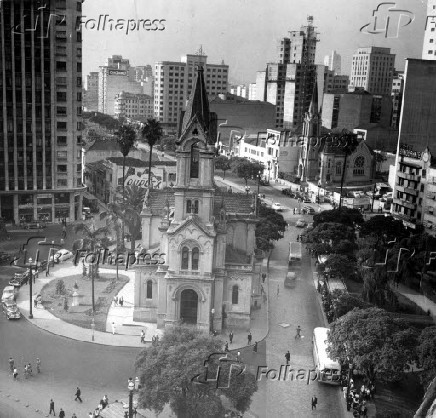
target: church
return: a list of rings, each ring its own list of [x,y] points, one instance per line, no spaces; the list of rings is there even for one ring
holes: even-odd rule
[[[256,249],[255,231],[257,220],[255,213],[255,201],[253,195],[228,192],[216,186],[214,179],[217,133],[217,116],[210,111],[204,78],[203,68],[199,65],[192,93],[182,117],[176,142],[176,181],[174,187],[163,189],[149,189],[141,212],[142,224],[142,245],[148,252],[161,254],[159,265],[149,265],[139,262],[135,267],[135,282],[134,321],[156,323],[159,329],[181,322],[194,325],[203,330],[220,332],[224,328],[235,328],[250,329],[250,310],[260,306],[260,281],[262,257]]]

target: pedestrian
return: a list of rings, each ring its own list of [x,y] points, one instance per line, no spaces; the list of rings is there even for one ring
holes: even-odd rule
[[[77,387],[75,401],[79,400],[82,404],[81,394],[81,391],[79,387]]]
[[[141,343],[145,343],[145,335],[144,330],[141,330]]]
[[[9,359],[9,362],[10,374],[13,374],[14,368],[14,360],[11,356]]]
[[[116,329],[115,322],[112,322],[112,334],[115,335]]]
[[[60,244],[63,245],[64,245],[65,241],[64,238],[61,238],[60,240]]]
[[[103,399],[103,403],[104,409],[107,405],[108,407],[108,399],[107,395],[104,395]]]
[[[266,273],[262,273],[262,283],[265,283],[266,275]]]
[[[13,376],[14,380],[17,380],[18,374],[18,372],[16,368],[14,368],[13,371]]]
[[[229,348],[228,343],[226,340],[225,346],[224,350],[225,348],[225,352],[229,352]]]
[[[124,303],[123,296],[120,296],[119,301],[120,306],[123,307],[123,301]]]
[[[118,297],[116,296],[115,295],[113,299],[114,303],[114,306],[117,306],[118,302]]]
[[[290,351],[288,350],[285,355],[286,363],[288,365],[290,361]]]
[[[237,361],[239,362],[241,359],[241,355],[239,350],[237,353]]]
[[[233,338],[233,331],[231,330],[229,334],[229,338],[230,344],[232,344]]]
[[[316,409],[318,400],[317,401],[317,397],[314,395],[313,395],[311,403],[312,405],[312,410],[315,409]]]
[[[50,401],[50,409],[49,414],[50,416],[52,411],[53,413],[53,415],[56,416],[54,408],[54,402],[52,398]]]
[[[36,361],[37,373],[40,373],[41,371],[41,362],[39,358],[37,358]]]
[[[252,336],[251,331],[249,331],[247,339],[248,339],[248,345],[250,345],[252,340]]]
[[[37,300],[38,299],[34,298],[34,308],[37,308]]]
[[[91,412],[89,412],[89,418],[94,418],[94,414]]]
[[[59,413],[59,418],[65,418],[65,413],[61,407]]]
[[[256,341],[253,348],[253,352],[257,353],[258,347],[258,342]]]
[[[76,414],[74,412],[71,418],[77,418]]]
[[[300,338],[301,338],[301,328],[299,324],[296,330],[296,332],[295,339]]]
[[[279,297],[280,288],[278,284],[277,287],[277,297]]]

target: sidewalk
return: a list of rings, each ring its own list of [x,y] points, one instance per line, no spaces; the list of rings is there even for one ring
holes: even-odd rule
[[[430,311],[430,314],[436,322],[436,303],[432,301],[425,296],[409,288],[402,284],[399,284],[399,286],[393,288],[397,291],[410,300],[415,303],[426,312]]]
[[[21,311],[23,316],[34,325],[51,333],[75,340],[97,344],[113,346],[136,347],[142,347],[150,345],[153,336],[157,335],[162,336],[163,330],[157,328],[157,323],[146,323],[133,321],[134,301],[134,287],[135,273],[131,271],[123,271],[122,274],[128,276],[129,282],[118,292],[118,297],[123,296],[124,302],[123,307],[112,304],[108,312],[106,327],[106,332],[94,331],[71,324],[61,320],[41,306],[33,308],[33,298],[39,294],[44,285],[52,280],[76,274],[82,274],[82,265],[76,266],[68,262],[64,264],[58,265],[50,269],[51,276],[46,277],[44,272],[40,273],[32,287],[32,304],[33,318],[29,319],[29,285],[24,285],[17,296],[17,304]],[[251,331],[253,338],[252,342],[260,341],[266,337],[268,331],[266,311],[266,304],[261,309],[251,312]],[[234,329],[233,344],[228,344],[231,350],[240,349],[247,346],[247,331]],[[142,328],[144,331],[146,344],[141,343],[140,336]],[[101,273],[113,273],[113,270],[100,268]],[[115,335],[112,334],[112,322],[115,322]],[[228,340],[228,335],[222,334],[223,341]]]

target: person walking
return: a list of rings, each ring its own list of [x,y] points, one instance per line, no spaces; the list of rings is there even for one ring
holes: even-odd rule
[[[314,394],[311,401],[312,408],[313,409],[311,410],[316,409],[318,401],[317,397]]]
[[[253,348],[253,352],[257,353],[258,349],[258,342],[256,341]]]
[[[241,361],[241,354],[239,350],[237,353],[237,360],[238,362]]]
[[[75,401],[79,400],[82,404],[81,394],[81,391],[79,387],[77,387]]]
[[[65,418],[65,413],[61,407],[59,413],[59,418]]]
[[[94,414],[91,412],[89,412],[89,418],[94,418]]]
[[[124,303],[123,296],[120,296],[119,300],[119,304],[122,308],[123,306],[123,301]]]
[[[252,340],[252,336],[251,331],[249,331],[247,339],[248,339],[248,345],[250,345]]]
[[[145,334],[144,330],[141,330],[141,343],[145,343]]]
[[[231,330],[229,334],[229,339],[231,345],[233,341],[233,331]]]
[[[229,352],[229,346],[227,341],[226,340],[225,347],[224,348],[225,352]]]
[[[295,340],[296,339],[298,338],[301,339],[301,328],[299,324],[296,330]]]
[[[115,335],[116,331],[116,327],[115,322],[112,322],[112,334]]]
[[[12,376],[15,367],[14,360],[11,356],[9,359],[9,365],[10,373]]]
[[[279,297],[280,288],[278,284],[277,287],[277,297]]]
[[[15,367],[13,371],[13,376],[14,380],[17,380],[18,375],[18,371]]]
[[[53,411],[53,415],[56,416],[54,408],[54,402],[52,398],[50,401],[50,409],[49,414],[50,416]]]
[[[286,364],[288,365],[290,361],[290,351],[288,350],[285,354]]]
[[[36,362],[37,373],[40,373],[41,371],[41,362],[39,358],[38,359],[37,357]]]

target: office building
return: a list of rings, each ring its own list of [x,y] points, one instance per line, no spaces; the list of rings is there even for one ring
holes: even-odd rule
[[[257,99],[270,102],[276,106],[276,128],[283,129],[295,128],[303,122],[305,113],[309,107],[316,79],[322,95],[324,83],[324,66],[315,64],[316,43],[319,41],[313,23],[313,17],[309,15],[307,24],[298,31],[289,32],[289,37],[282,38],[278,44],[278,54],[276,63],[268,63],[265,71],[258,71],[256,81],[256,89]]]
[[[372,94],[391,95],[392,82],[394,70],[395,54],[390,54],[390,48],[369,47],[359,48],[356,54],[353,55],[352,64],[350,86],[351,89],[358,87],[362,88]]]
[[[334,75],[340,75],[341,73],[341,55],[337,54],[335,50],[333,50],[330,54],[325,56],[324,59],[324,65],[331,71],[333,71]]]
[[[256,91],[256,83],[250,83],[249,86],[248,99],[251,100],[257,100]]]
[[[422,53],[422,60],[436,60],[436,0],[427,0],[427,12],[423,44]]]
[[[247,98],[248,100],[248,94],[249,92],[247,86],[243,84],[239,85],[233,86],[230,87],[230,93],[243,98]]]
[[[398,129],[401,110],[401,106],[404,84],[404,72],[400,71],[395,71],[393,78],[391,94],[392,102],[392,113],[391,126]]]
[[[83,106],[85,111],[98,111],[98,80],[99,72],[90,72],[85,79],[87,80],[86,87],[86,91],[83,98]]]
[[[345,75],[336,75],[333,70],[328,69],[328,67],[325,67],[324,72],[324,93],[344,93],[348,91],[349,80],[349,76]]]
[[[153,110],[153,99],[151,96],[144,94],[137,94],[122,92],[115,96],[114,106],[114,111],[115,117],[120,118],[127,118],[139,121],[145,121],[150,118],[153,118],[154,113]]]
[[[180,113],[184,108],[192,90],[195,73],[197,66],[203,66],[205,81],[209,96],[213,96],[226,93],[228,84],[228,66],[223,64],[211,64],[207,63],[207,57],[201,48],[196,54],[189,54],[182,57],[180,62],[174,61],[165,61],[157,62],[155,66],[154,108],[154,116],[169,129],[177,130]]]
[[[43,8],[40,3],[29,0],[2,1],[0,17],[0,41],[2,45],[0,64],[1,101],[0,122],[0,217],[16,222],[43,219],[50,222],[64,218],[73,221],[81,218],[83,193],[82,178],[82,157],[81,152],[82,132],[82,32],[75,27],[76,23],[81,17],[82,2],[70,0],[46,0]],[[35,36],[35,31],[25,30],[19,34],[20,28],[36,28],[42,36]],[[52,16],[58,16],[54,22]]]

